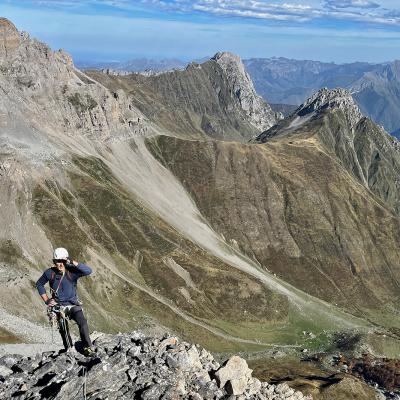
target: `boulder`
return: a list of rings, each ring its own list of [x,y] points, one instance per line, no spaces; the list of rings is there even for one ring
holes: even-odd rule
[[[226,387],[229,392],[230,394],[237,395],[243,394],[246,388],[248,383],[251,376],[252,370],[248,368],[247,362],[243,359],[237,356],[232,356],[215,374],[220,388],[224,388],[226,384],[229,383]]]

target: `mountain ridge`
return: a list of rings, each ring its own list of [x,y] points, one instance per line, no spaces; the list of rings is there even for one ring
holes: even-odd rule
[[[266,145],[242,143],[260,130],[249,123],[226,73],[215,61],[190,65],[185,71],[173,72],[155,77],[131,76],[110,76],[96,72],[81,73],[65,56],[24,35],[15,55],[0,58],[0,87],[9,94],[0,99],[4,120],[0,134],[3,191],[0,212],[6,223],[0,231],[0,252],[5,260],[1,267],[0,284],[18,303],[0,302],[0,310],[45,323],[40,297],[30,288],[51,254],[52,246],[64,244],[78,259],[84,259],[95,271],[92,278],[82,282],[82,296],[91,312],[92,327],[110,332],[133,329],[143,324],[163,325],[212,349],[223,352],[303,345],[313,349],[327,348],[333,343],[333,331],[357,332],[376,353],[378,348],[389,354],[396,335],[387,333],[398,324],[391,307],[397,292],[397,218],[384,201],[374,196],[343,168],[334,152],[329,152],[317,141],[301,134],[295,147],[278,135]],[[215,125],[229,122],[227,135],[208,135],[198,118],[205,109]],[[338,131],[350,129],[340,110],[326,110],[332,118],[339,118]],[[380,260],[384,241],[388,254]],[[385,223],[378,235],[377,225],[379,219]],[[310,341],[303,331],[311,331],[315,337]],[[377,313],[377,306],[385,307],[385,312]]]
[[[125,90],[125,96],[129,95],[133,105],[155,123],[163,127],[172,135],[222,139],[246,141],[267,127],[274,125],[276,121],[282,118],[281,114],[275,113],[256,93],[239,57],[228,53],[219,53],[216,57],[202,64],[191,63],[182,71],[170,71],[159,74],[146,76],[139,74],[134,74],[123,76],[108,75],[100,72],[92,71],[86,71],[89,75],[113,91],[118,88]]]
[[[346,64],[325,63],[305,60],[294,60],[283,58],[271,58],[269,59],[255,59],[245,60],[246,67],[255,84],[256,88],[263,98],[272,103],[281,103],[298,105],[302,103],[316,91],[324,87],[332,89],[339,86],[351,91],[354,98],[365,115],[371,118],[378,124],[382,125],[390,133],[394,134],[400,127],[398,115],[400,101],[398,95],[399,78],[398,69],[398,61],[388,62],[380,64],[374,64],[358,62]]]
[[[109,331],[128,330],[146,323],[167,325],[188,337],[194,337],[209,347],[223,351],[235,349],[257,349],[270,346],[294,344],[302,331],[287,331],[282,337],[278,332],[295,313],[308,326],[313,324],[307,311],[310,307],[321,317],[318,323],[325,327],[334,326],[341,329],[364,326],[364,322],[292,288],[267,272],[260,272],[256,264],[238,251],[212,230],[176,177],[155,160],[144,144],[143,137],[167,131],[150,120],[148,116],[136,108],[122,86],[111,91],[91,77],[76,69],[63,52],[51,52],[50,48],[23,33],[21,43],[14,53],[0,58],[0,87],[9,95],[1,97],[0,104],[4,119],[0,134],[2,149],[1,158],[3,187],[8,187],[1,194],[1,216],[6,223],[0,231],[0,252],[4,260],[0,277],[1,291],[7,290],[19,303],[0,302],[0,309],[11,315],[17,313],[22,317],[45,322],[40,297],[30,287],[46,264],[55,244],[66,246],[77,259],[85,259],[95,270],[93,277],[81,283],[81,294],[91,312],[92,327]],[[222,70],[215,62],[210,68],[222,74]],[[197,73],[197,66],[191,65],[188,74]],[[240,310],[236,302],[238,298],[242,299]],[[270,326],[272,330],[263,330],[262,326]],[[187,272],[192,280],[183,279]],[[19,334],[15,326],[12,333]],[[255,326],[257,333],[250,333]]]

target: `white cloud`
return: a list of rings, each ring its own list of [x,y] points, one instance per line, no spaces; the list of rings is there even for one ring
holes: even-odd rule
[[[282,1],[274,0],[88,0],[84,1],[78,0],[21,0],[14,3],[27,4],[35,4],[43,6],[73,9],[80,9],[89,6],[106,5],[126,12],[127,16],[134,16],[134,12],[138,7],[147,8],[158,11],[164,10],[172,13],[177,12],[182,15],[186,14],[199,13],[218,16],[234,17],[250,19],[260,19],[268,21],[278,21],[294,23],[301,23],[312,20],[327,19],[352,22],[361,22],[378,25],[400,25],[400,9],[398,0],[299,0],[295,1],[291,0]]]
[[[372,9],[378,8],[381,6],[380,5],[374,2],[367,0],[326,0],[325,3],[328,7],[337,9],[344,8],[351,8]]]
[[[179,11],[183,13],[196,11],[208,14],[220,16],[230,16],[246,18],[253,18],[274,21],[289,21],[299,23],[312,20],[327,19],[371,23],[369,24],[400,25],[400,20],[399,9],[393,1],[389,0],[377,2],[369,0],[302,0],[295,2],[289,0],[283,3],[272,0],[172,0],[168,1],[164,0],[140,0],[142,4],[145,4],[171,11]]]

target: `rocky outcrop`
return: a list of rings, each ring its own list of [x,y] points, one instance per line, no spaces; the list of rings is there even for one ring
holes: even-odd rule
[[[43,145],[48,142],[48,138],[38,139],[29,132],[32,129],[52,133],[61,131],[70,136],[84,135],[102,140],[145,135],[150,129],[143,115],[130,104],[122,92],[113,93],[74,67],[72,57],[63,50],[54,51],[48,46],[31,37],[25,32],[18,32],[14,25],[3,18],[0,22],[0,88],[3,94],[0,100],[0,127],[8,133],[7,140],[14,139],[19,141],[27,135],[30,141],[36,141],[36,145],[44,153]]]
[[[19,47],[20,43],[20,36],[18,31],[12,22],[5,18],[0,18],[0,58],[4,57],[12,53]]]
[[[206,350],[167,335],[160,337],[146,337],[137,331],[130,334],[102,335],[94,341],[96,355],[89,360],[76,352],[47,352],[32,358],[13,355],[0,357],[0,398],[14,398],[22,399],[39,398],[49,398],[61,400],[67,400],[83,395],[87,400],[100,398],[119,399],[137,398],[150,400],[157,399],[186,399],[199,400],[224,399],[231,395],[238,399],[291,400],[312,399],[311,396],[303,396],[301,392],[296,392],[285,384],[271,385],[252,377],[246,361],[237,356],[233,356],[221,367],[211,354]]]
[[[291,134],[304,128],[309,123],[321,117],[328,111],[340,111],[343,124],[342,128],[346,130],[353,141],[354,131],[357,125],[364,117],[359,108],[354,101],[349,91],[340,88],[332,89],[323,88],[314,94],[295,110],[292,114],[269,129],[263,132],[254,139],[254,142],[263,143],[276,136]]]
[[[349,91],[344,89],[339,88],[330,90],[326,88],[321,89],[312,96],[295,111],[298,116],[304,116],[311,113],[320,112],[329,109],[339,109],[343,111],[351,128],[354,128],[359,121],[363,118],[363,116],[359,108],[354,101]]]
[[[225,72],[229,82],[232,87],[235,94],[240,103],[241,107],[244,111],[249,119],[250,123],[260,130],[264,130],[269,128],[275,124],[278,120],[283,118],[282,113],[275,113],[271,108],[256,92],[252,81],[245,69],[244,65],[239,56],[228,52],[219,52],[211,59],[218,63]]]

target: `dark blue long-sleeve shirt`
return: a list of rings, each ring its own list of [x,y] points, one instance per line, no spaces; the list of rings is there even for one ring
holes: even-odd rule
[[[46,270],[35,284],[40,295],[45,294],[46,290],[44,286],[47,282],[50,282],[51,293],[49,297],[53,297],[62,305],[77,305],[79,302],[76,291],[77,280],[81,277],[89,275],[92,273],[92,269],[88,266],[80,262],[77,267],[70,264],[66,265],[66,267],[64,275],[54,267]]]

